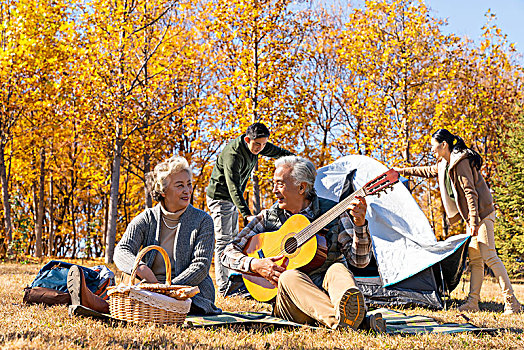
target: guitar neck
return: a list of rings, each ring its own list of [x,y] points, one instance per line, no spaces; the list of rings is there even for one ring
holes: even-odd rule
[[[364,190],[365,189],[361,188],[340,202],[321,216],[316,220],[294,236],[297,238],[297,245],[300,246],[307,241],[326,226],[332,221],[340,216],[348,207],[351,201],[357,196],[363,197],[366,195]]]

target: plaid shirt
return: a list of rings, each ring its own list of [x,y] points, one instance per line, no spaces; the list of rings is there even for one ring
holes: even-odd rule
[[[370,260],[371,240],[368,228],[367,223],[363,226],[354,226],[350,215],[345,211],[339,217],[340,224],[343,229],[338,234],[338,241],[340,250],[350,264],[358,268],[362,268],[368,265]],[[241,272],[249,272],[250,264],[253,257],[246,256],[243,251],[250,238],[257,234],[266,232],[265,218],[267,210],[263,210],[247,225],[231,243],[227,245],[221,257],[222,264],[228,268]],[[299,213],[305,216],[312,222],[315,217],[312,202],[308,207],[304,209]],[[294,214],[285,210],[286,220]]]

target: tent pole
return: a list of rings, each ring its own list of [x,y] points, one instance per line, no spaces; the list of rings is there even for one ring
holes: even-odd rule
[[[443,274],[441,262],[439,262],[439,266],[441,278],[442,284],[443,299],[444,303],[444,310],[447,311],[447,300],[449,296],[449,292],[447,296],[446,293],[446,286]]]

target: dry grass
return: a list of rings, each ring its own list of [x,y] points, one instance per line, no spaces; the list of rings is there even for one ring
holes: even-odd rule
[[[221,348],[271,349],[306,348],[363,349],[394,349],[398,348],[421,349],[517,349],[524,348],[524,315],[505,316],[501,314],[503,308],[502,299],[497,285],[491,280],[487,280],[483,289],[481,306],[485,311],[469,315],[473,324],[485,327],[499,327],[503,329],[496,335],[474,335],[465,333],[453,335],[443,335],[433,334],[417,336],[399,336],[367,334],[362,332],[297,329],[274,329],[270,327],[241,327],[237,326],[208,329],[182,329],[175,326],[161,327],[117,324],[113,325],[87,318],[69,318],[66,307],[45,307],[38,305],[28,306],[21,304],[23,288],[32,281],[41,264],[18,265],[12,264],[0,264],[0,295],[1,299],[0,312],[2,319],[0,326],[0,347],[4,349],[96,349],[100,348],[117,349],[175,349],[196,348],[200,349]],[[249,310],[257,311],[268,310],[267,305],[248,300],[233,299],[225,299],[218,297],[217,305],[228,311]],[[443,322],[465,322],[456,311],[443,311],[433,312],[423,309],[403,310],[408,314],[422,314],[432,316]],[[461,284],[451,297],[462,301],[467,286]],[[516,284],[515,289],[520,300],[524,300],[524,284]],[[93,264],[83,262],[88,266]]]

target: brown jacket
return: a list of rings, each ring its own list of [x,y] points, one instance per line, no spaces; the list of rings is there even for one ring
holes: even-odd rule
[[[446,193],[444,182],[444,174],[447,162],[444,158],[438,164],[431,166],[402,168],[399,172],[401,175],[408,176],[412,175],[429,178],[438,176],[438,180],[443,204],[447,215],[452,224],[458,222],[461,218],[470,226],[478,226],[480,222],[495,210],[491,193],[481,173],[476,168],[472,168],[465,152],[453,152],[450,157],[449,175],[454,193],[455,201]]]

